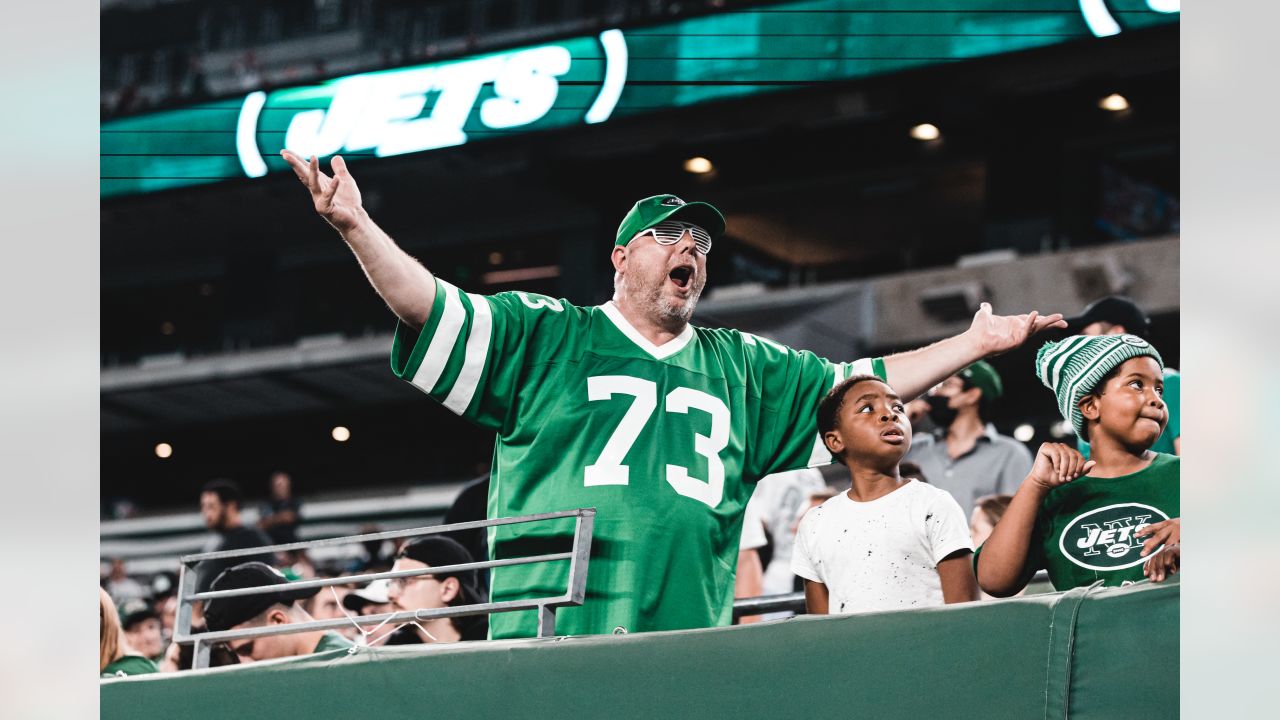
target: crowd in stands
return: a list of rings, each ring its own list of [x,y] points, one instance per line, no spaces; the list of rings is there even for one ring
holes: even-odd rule
[[[1079,444],[1043,443],[1034,455],[1021,443],[998,433],[987,418],[1004,391],[1000,375],[986,362],[975,363],[936,386],[913,408],[877,375],[855,375],[836,385],[815,410],[821,439],[848,479],[832,486],[814,469],[780,473],[760,479],[746,510],[738,563],[737,598],[803,591],[808,614],[846,614],[988,600],[1021,594],[1036,571],[1046,571],[1053,589],[1163,581],[1180,569],[1178,377],[1148,340],[1149,320],[1130,300],[1113,297],[1092,305],[1070,323],[1071,336],[1042,344],[1034,369]],[[200,564],[196,571],[200,591],[279,585],[270,594],[219,598],[193,605],[193,631],[241,629],[487,603],[488,581],[484,570],[426,574],[306,589],[291,589],[290,581],[383,571],[409,571],[467,563],[486,554],[483,532],[369,543],[362,559],[339,567],[317,567],[304,552],[270,553]],[[173,643],[177,607],[175,574],[160,574],[147,585],[130,578],[117,558],[100,582],[102,677],[178,671],[192,667],[191,648]],[[370,646],[481,640],[487,637],[487,616],[477,615],[391,625],[348,622],[339,628],[242,638],[213,646],[211,665],[231,664]],[[256,528],[243,524],[241,489],[227,479],[209,482],[198,497],[201,516],[213,535],[207,550],[247,549],[296,541],[305,508],[294,498],[290,475],[277,471],[269,480],[269,498]],[[455,523],[482,517],[487,478],[465,487],[446,520]],[[742,623],[774,620],[791,612],[741,618]]]

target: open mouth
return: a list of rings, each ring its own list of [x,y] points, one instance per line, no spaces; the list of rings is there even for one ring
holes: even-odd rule
[[[686,290],[690,287],[692,280],[693,272],[692,268],[685,266],[681,266],[673,269],[669,274],[669,278],[679,289]]]
[[[881,432],[881,437],[887,441],[895,444],[905,440],[905,434],[901,429],[895,428],[891,428]]]

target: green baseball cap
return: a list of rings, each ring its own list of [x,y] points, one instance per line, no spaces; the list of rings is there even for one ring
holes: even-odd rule
[[[1003,393],[1003,386],[1001,378],[995,368],[985,361],[978,361],[957,373],[970,387],[977,387],[981,389],[985,398],[992,400],[999,398]]]
[[[704,202],[695,202],[687,203],[675,195],[663,194],[645,198],[636,202],[623,219],[618,229],[615,245],[625,246],[634,236],[666,220],[677,220],[697,225],[706,230],[714,241],[723,235],[725,227],[724,216],[713,206]]]

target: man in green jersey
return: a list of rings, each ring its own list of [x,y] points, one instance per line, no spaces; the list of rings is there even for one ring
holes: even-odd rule
[[[333,177],[288,151],[282,153],[311,193],[315,209],[350,245],[373,286],[400,319],[392,349],[392,370],[457,414],[497,433],[487,514],[493,518],[589,507],[597,509],[584,605],[558,611],[556,632],[570,634],[649,631],[727,625],[731,620],[735,564],[744,508],[757,480],[763,475],[830,462],[830,456],[817,437],[814,410],[827,391],[849,375],[874,373],[911,398],[980,358],[1016,347],[1037,331],[1062,324],[1060,315],[995,316],[985,303],[968,331],[925,348],[884,358],[834,362],[735,330],[696,328],[688,324],[706,279],[706,254],[724,229],[724,219],[714,207],[663,194],[639,201],[625,217],[614,240],[615,297],[599,307],[577,307],[564,300],[514,291],[487,296],[467,293],[438,278],[396,245],[365,213],[357,185],[340,157],[332,158]],[[563,594],[568,563],[496,568],[491,579],[491,601]],[[567,522],[499,528],[489,532],[490,555],[497,558],[567,550],[571,525]],[[491,620],[491,638],[534,635],[533,612],[496,614]]]

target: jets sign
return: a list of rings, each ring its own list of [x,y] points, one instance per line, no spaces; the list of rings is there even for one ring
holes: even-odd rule
[[[350,153],[367,153],[383,157],[466,144],[470,133],[523,129],[548,119],[546,124],[599,123],[609,118],[621,95],[626,78],[627,46],[620,30],[603,32],[586,52],[575,80],[575,90],[587,90],[593,98],[577,91],[564,109],[574,117],[547,118],[562,97],[562,83],[576,67],[572,43],[554,44],[411,68],[349,76],[319,86],[250,94],[243,102],[237,124],[237,153],[245,173],[254,178],[268,173],[265,157],[277,154],[283,122],[283,147],[305,157]]]

